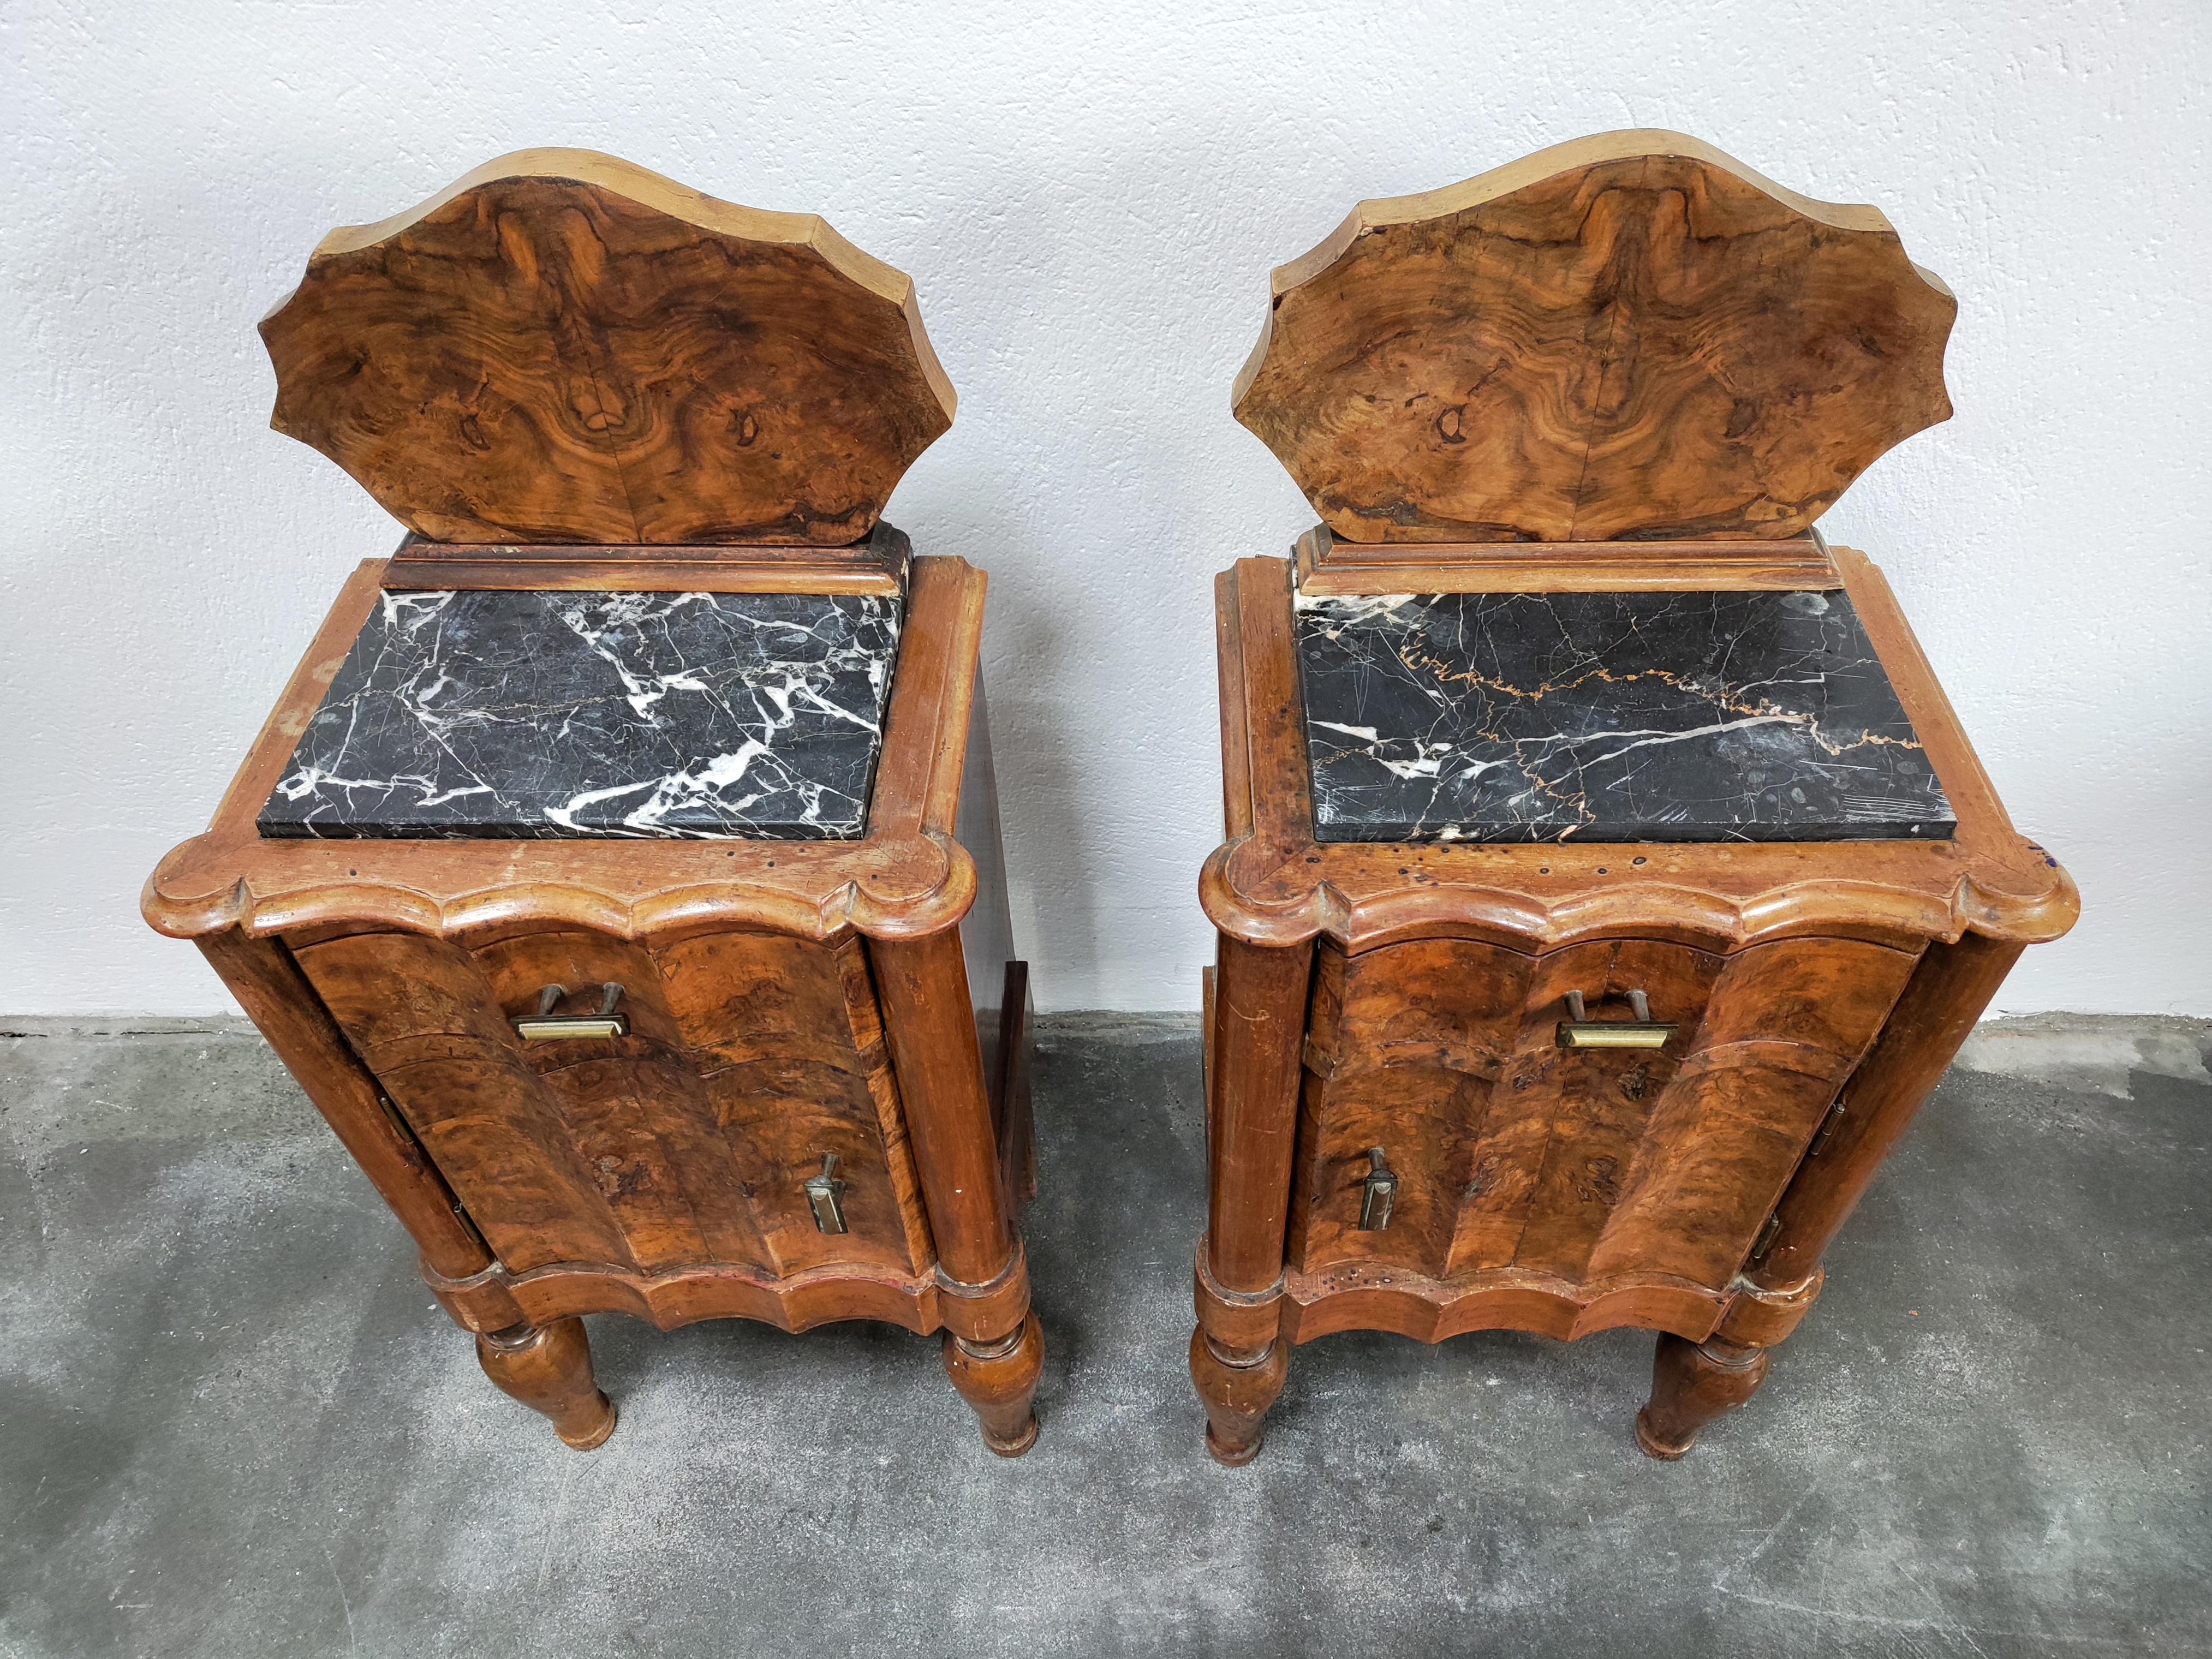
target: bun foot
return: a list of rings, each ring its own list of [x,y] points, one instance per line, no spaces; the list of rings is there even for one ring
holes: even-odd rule
[[[1693,1446],[1701,1430],[1716,1419],[1746,1404],[1765,1380],[1769,1362],[1765,1348],[1713,1339],[1696,1345],[1670,1333],[1660,1335],[1655,1352],[1652,1395],[1636,1419],[1636,1440],[1645,1455],[1662,1461],[1678,1461]]]
[[[618,1413],[612,1401],[596,1386],[592,1370],[588,1342],[580,1318],[568,1317],[538,1326],[523,1324],[476,1339],[479,1361],[487,1375],[505,1394],[550,1419],[563,1443],[580,1452],[594,1449],[606,1442],[617,1425]]]
[[[1265,1415],[1283,1391],[1288,1375],[1288,1345],[1279,1338],[1255,1351],[1218,1345],[1201,1328],[1194,1331],[1189,1351],[1190,1372],[1209,1419],[1205,1438],[1207,1451],[1219,1464],[1238,1468],[1254,1460],[1263,1444]]]
[[[1032,1404],[1042,1369],[1043,1349],[1041,1326],[1031,1311],[1015,1331],[995,1341],[971,1343],[947,1330],[942,1352],[948,1376],[978,1416],[985,1445],[997,1455],[1011,1458],[1024,1455],[1035,1444],[1040,1427]]]

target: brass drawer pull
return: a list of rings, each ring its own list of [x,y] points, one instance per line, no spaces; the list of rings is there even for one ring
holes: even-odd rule
[[[836,1154],[824,1154],[821,1173],[809,1179],[804,1186],[817,1230],[825,1234],[843,1235],[848,1231],[842,1206],[842,1196],[848,1184],[836,1176],[839,1161]]]
[[[1571,1018],[1558,1024],[1558,1044],[1564,1048],[1658,1049],[1663,1048],[1677,1030],[1675,1024],[1651,1021],[1647,994],[1638,989],[1627,993],[1634,1018],[1629,1021],[1592,1021],[1588,1018],[1584,995],[1580,990],[1569,991],[1565,998]]]
[[[1384,1148],[1374,1147],[1368,1152],[1371,1169],[1364,1182],[1359,1229],[1363,1231],[1381,1231],[1388,1228],[1400,1177],[1389,1169]]]
[[[518,1036],[526,1042],[561,1040],[617,1038],[629,1034],[628,1017],[615,1011],[623,991],[618,982],[604,985],[601,1011],[592,1015],[556,1016],[551,1012],[566,994],[565,988],[556,984],[545,986],[541,992],[538,1015],[517,1018],[512,1023]]]

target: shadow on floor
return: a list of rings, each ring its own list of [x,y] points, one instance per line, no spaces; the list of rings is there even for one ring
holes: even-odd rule
[[[2212,1650],[2212,1456],[2207,1456],[2212,1102],[2191,1031],[2165,1031],[2157,1070],[2098,1069],[2069,1027],[2063,1065],[2020,1032],[1988,1073],[1954,1072],[1830,1258],[1829,1289],[1755,1402],[1675,1466],[1638,1456],[1629,1428],[1649,1376],[1650,1337],[1610,1332],[1575,1345],[1483,1334],[1431,1349],[1397,1338],[1343,1334],[1299,1350],[1261,1458],[1240,1472],[1209,1462],[1185,1371],[1190,1253],[1204,1206],[1197,1042],[1191,1021],[1073,1018],[1045,1023],[1036,1073],[1043,1193],[1026,1226],[1048,1353],[1038,1449],[1012,1464],[988,1455],[927,1340],[887,1327],[835,1327],[798,1337],[729,1322],[663,1334],[617,1316],[590,1322],[601,1379],[624,1413],[605,1449],[580,1455],[493,1389],[417,1280],[405,1238],[256,1036],[236,1025],[153,1022],[129,1035],[31,1025],[0,1046],[0,1653],[25,1659],[106,1655],[1139,1654],[1925,1655],[2177,1654]]]

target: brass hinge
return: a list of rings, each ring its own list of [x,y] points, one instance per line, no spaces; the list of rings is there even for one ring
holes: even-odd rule
[[[1840,1094],[1825,1115],[1808,1147],[1807,1154],[1808,1158],[1818,1156],[1828,1143],[1846,1110],[1846,1098]]]
[[[450,1206],[453,1214],[471,1238],[496,1263],[497,1253],[493,1250],[479,1229],[457,1197]]]
[[[1782,1218],[1778,1211],[1769,1216],[1762,1225],[1753,1243],[1748,1259],[1750,1262],[1754,1264],[1763,1260],[1770,1249],[1782,1227]]]

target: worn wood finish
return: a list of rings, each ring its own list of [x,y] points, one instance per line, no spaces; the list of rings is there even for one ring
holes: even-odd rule
[[[1697,1344],[1671,1334],[1662,1334],[1656,1350],[1652,1395],[1635,1421],[1637,1443],[1649,1455],[1664,1461],[1680,1460],[1689,1450],[1703,1428],[1719,1417],[1746,1405],[1766,1377],[1770,1359],[1765,1349],[1715,1340]]]
[[[1011,959],[995,806],[964,787],[972,764],[989,793],[988,734],[975,684],[984,579],[957,560],[912,564],[907,623],[866,837],[855,843],[272,842],[254,834],[253,816],[387,575],[383,561],[356,572],[204,834],[163,860],[143,898],[156,927],[198,941],[418,1242],[431,1291],[479,1344],[491,1377],[581,1445],[612,1426],[591,1376],[579,1316],[618,1310],[670,1328],[702,1318],[754,1317],[790,1330],[860,1317],[948,1335],[948,1372],[1001,1455],[1025,1449],[1042,1352],[1014,1215],[1031,1187],[1026,970]],[[513,1024],[556,985],[555,1012],[592,1012],[612,982],[628,1028],[621,1036],[525,1043]],[[988,1079],[960,939],[977,940],[979,980],[994,986]],[[823,1231],[805,1190],[833,1154],[845,1231]],[[592,570],[587,560],[546,560],[553,586]]]
[[[1224,935],[1211,987],[1206,1042],[1209,1231],[1201,1246],[1195,1279],[1199,1328],[1191,1347],[1194,1381],[1210,1417],[1208,1444],[1216,1457],[1231,1464],[1247,1461],[1258,1449],[1260,1418],[1282,1388],[1288,1358],[1276,1338],[1297,1113],[1300,1058],[1312,958],[1311,948],[1256,949]]]
[[[1243,560],[1218,585],[1226,842],[1205,869],[1200,896],[1221,935],[1220,967],[1206,1015],[1211,1211],[1195,1272],[1193,1366],[1216,1456],[1249,1456],[1288,1370],[1287,1346],[1346,1329],[1382,1329],[1433,1342],[1473,1329],[1518,1328],[1568,1339],[1622,1325],[1667,1333],[1639,1443],[1656,1455],[1679,1455],[1704,1422],[1750,1397],[1766,1361],[1820,1294],[1820,1255],[2024,945],[2064,933],[2079,903],[2064,871],[2011,827],[1878,573],[1860,555],[1835,549],[1834,577],[1851,596],[1959,814],[1953,842],[1449,846],[1320,844],[1312,838],[1285,561]],[[1661,1050],[1562,1049],[1556,1035],[1573,990],[1592,1019],[1627,1019],[1632,990],[1676,1031]],[[1360,1228],[1362,1193],[1377,1146],[1398,1182],[1388,1228]],[[1668,580],[1704,586],[1698,559],[1684,559]],[[1230,1000],[1239,977],[1266,990]]]
[[[699,934],[656,951],[580,929],[500,939],[471,951],[418,935],[375,932],[305,946],[295,953],[317,993],[416,1132],[505,1265],[517,1273],[562,1261],[605,1262],[647,1277],[701,1261],[752,1266],[780,1278],[832,1262],[912,1276],[927,1266],[930,1250],[892,1079],[859,944],[834,948],[766,934]],[[587,1012],[604,984],[619,984],[630,1033],[620,1038],[523,1043],[510,1022],[537,1011],[543,987],[576,988],[555,1012]],[[804,1187],[836,1155],[848,1232],[831,1237],[816,1229]]]
[[[226,932],[198,939],[200,951],[419,1246],[426,1271],[458,1278],[473,1276],[492,1267],[491,1254],[418,1140],[347,1046],[346,1040],[280,942]],[[495,1309],[502,1325],[515,1322],[520,1312],[510,1302]]]
[[[588,1340],[580,1319],[569,1317],[539,1326],[519,1325],[495,1334],[478,1334],[475,1343],[483,1371],[503,1392],[550,1419],[560,1438],[574,1449],[587,1451],[604,1444],[617,1426],[617,1407],[597,1386],[592,1370]]]
[[[911,556],[909,538],[880,520],[866,541],[841,549],[749,544],[625,545],[468,545],[429,542],[412,534],[404,538],[384,572],[380,585],[386,591],[515,590],[894,595],[904,592]]]
[[[272,425],[331,457],[409,528],[435,541],[475,544],[856,543],[866,538],[899,476],[951,424],[956,399],[924,334],[909,279],[844,241],[817,216],[757,211],[723,203],[615,158],[578,149],[537,149],[495,159],[407,214],[331,233],[314,251],[301,283],[261,324],[279,386]]]
[[[1941,367],[1957,303],[1938,278],[1914,265],[1879,210],[1821,204],[1793,193],[1694,138],[1639,130],[1579,139],[1437,191],[1364,203],[1316,249],[1274,271],[1267,325],[1233,393],[1236,417],[1270,446],[1338,538],[1361,542],[1594,542],[1674,537],[1772,539],[1802,532],[1886,449],[1951,413]]]
[[[931,933],[956,924],[976,898],[975,860],[953,834],[979,641],[986,580],[963,560],[920,557],[912,562],[908,611],[866,837],[850,842],[523,841],[486,846],[465,842],[262,840],[253,821],[378,597],[386,561],[366,562],[349,581],[232,783],[209,831],[175,849],[159,864],[142,897],[148,921],[172,937],[198,938],[237,927],[257,938],[335,924],[349,930],[375,926],[468,941],[527,918],[660,944],[690,933],[750,928],[823,941],[855,933],[877,938]]]
[[[1444,544],[1357,543],[1336,539],[1325,526],[1315,526],[1293,545],[1293,579],[1299,592],[1313,597],[1449,593],[1678,591],[1826,591],[1841,586],[1834,566],[1816,532],[1787,541],[1523,544]]]
[[[978,1413],[986,1445],[997,1455],[1010,1458],[1022,1456],[1034,1445],[1040,1429],[1032,1403],[1042,1359],[1042,1332],[1035,1314],[1030,1312],[1013,1333],[988,1343],[974,1343],[948,1329],[941,1348],[946,1371],[956,1389]]]
[[[2062,936],[2079,913],[2074,883],[2047,852],[2014,830],[1878,569],[1852,549],[1831,549],[1839,578],[1885,666],[1958,816],[1950,842],[1389,845],[1316,842],[1299,707],[1288,562],[1243,559],[1218,583],[1219,635],[1235,661],[1223,669],[1222,739],[1228,837],[1201,871],[1199,897],[1218,931],[1258,946],[1288,946],[1325,935],[1353,951],[1419,937],[1469,937],[1537,953],[1583,939],[1629,936],[1663,939],[1721,954],[1759,940],[1800,935],[1861,938],[1906,949],[1969,932],[2024,945]]]
[[[1820,1258],[1953,1060],[2021,952],[2021,945],[1966,933],[1954,942],[1932,944],[1917,966],[1872,1053],[1852,1075],[1841,1112],[1814,1156],[1809,1156],[1777,1209],[1780,1224],[1771,1247],[1748,1275],[1755,1284],[1772,1290],[1785,1287],[1817,1272]]]
[[[1265,1415],[1282,1393],[1288,1377],[1289,1343],[1279,1340],[1255,1349],[1240,1349],[1218,1341],[1202,1328],[1194,1331],[1189,1347],[1188,1364],[1207,1417],[1205,1443],[1210,1455],[1226,1467],[1238,1467],[1255,1458],[1263,1443]]]

